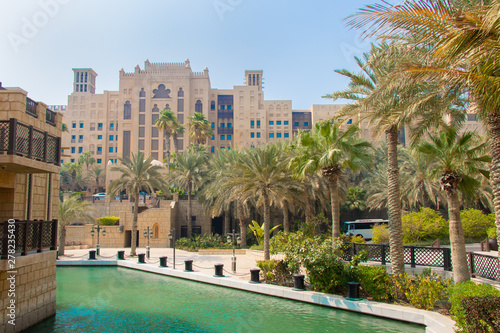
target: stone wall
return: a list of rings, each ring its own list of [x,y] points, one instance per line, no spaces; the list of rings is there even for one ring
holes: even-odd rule
[[[8,273],[8,260],[0,260],[0,279],[3,283],[0,284],[2,298],[0,302],[1,307],[0,312],[0,332],[19,332],[56,313],[56,251],[52,251],[15,258],[15,274]],[[8,308],[11,303],[11,300],[15,300],[15,326],[8,323],[10,310]],[[8,279],[11,275],[15,275],[15,289],[13,297],[9,296],[11,285]]]
[[[192,216],[196,216],[196,221],[193,222],[193,226],[201,226],[201,234],[212,234],[211,221],[211,216],[207,215],[202,205],[196,200],[192,200]],[[188,200],[180,200],[177,204],[177,216],[175,221],[176,227],[180,231],[180,226],[187,226],[187,222],[186,215],[187,217]],[[180,237],[180,232],[178,234]]]

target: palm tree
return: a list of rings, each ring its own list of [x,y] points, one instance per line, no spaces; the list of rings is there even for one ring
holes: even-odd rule
[[[357,170],[364,166],[367,166],[372,159],[367,150],[372,147],[368,142],[357,137],[358,128],[354,126],[349,126],[346,130],[342,130],[340,123],[336,123],[324,122],[323,124],[316,123],[313,128],[312,132],[299,132],[298,139],[298,145],[299,149],[298,156],[291,159],[289,166],[297,176],[304,178],[307,174],[312,173],[321,172],[322,177],[326,179],[328,183],[332,213],[332,238],[340,237],[340,204],[338,183],[343,168],[349,168],[353,170]]]
[[[208,153],[204,150],[198,151],[189,150],[181,154],[177,155],[175,161],[172,165],[170,172],[167,176],[167,180],[172,186],[176,186],[187,191],[188,198],[187,219],[187,234],[190,238],[192,234],[192,192],[200,186],[206,174],[207,170]]]
[[[58,231],[59,235],[58,244],[59,244],[58,251],[59,255],[64,255],[65,249],[66,230],[66,226],[76,222],[94,221],[94,218],[91,213],[95,211],[91,203],[84,201],[79,200],[79,196],[72,196],[66,200],[59,203],[59,210]]]
[[[131,257],[136,255],[137,228],[139,197],[139,192],[145,188],[149,193],[153,193],[155,188],[165,192],[168,191],[168,187],[160,171],[163,167],[156,165],[152,165],[153,158],[150,156],[144,160],[144,154],[140,152],[137,154],[132,154],[132,159],[120,159],[120,164],[111,168],[111,171],[115,171],[121,173],[120,177],[112,182],[106,191],[109,195],[114,196],[117,192],[125,189],[128,193],[134,197],[133,218],[132,224]]]
[[[71,175],[71,184],[73,188],[73,191],[76,191],[76,184],[77,174],[82,171],[81,170],[81,165],[76,163],[71,163],[67,162],[63,164],[61,168],[61,173],[67,173]]]
[[[500,239],[500,75],[499,48],[497,47],[500,34],[500,27],[498,23],[498,11],[500,4],[496,1],[478,1],[418,0],[414,1],[406,1],[396,6],[381,5],[371,6],[354,16],[350,23],[357,28],[369,25],[369,35],[399,33],[406,36],[410,35],[422,45],[427,46],[428,54],[423,61],[416,61],[402,69],[418,79],[430,79],[447,80],[451,86],[458,86],[467,89],[472,108],[487,125],[490,137],[492,164],[491,182],[493,192],[496,217],[497,234]],[[427,62],[429,58],[434,61],[431,65]]]
[[[459,135],[456,129],[451,127],[440,131],[438,135],[430,135],[430,142],[425,141],[419,145],[418,150],[435,161],[432,167],[434,174],[440,181],[441,189],[445,192],[448,205],[450,240],[455,284],[470,280],[470,277],[466,253],[464,235],[460,217],[460,207],[459,192],[473,196],[480,184],[473,176],[479,173],[488,175],[484,168],[491,159],[487,155],[483,155],[486,143],[475,143],[476,134],[472,132],[465,132]]]
[[[166,146],[167,164],[168,171],[170,171],[170,150],[171,144],[170,139],[172,135],[172,131],[177,119],[176,118],[174,112],[169,109],[167,109],[160,111],[160,117],[155,121],[155,125],[158,129],[163,131]]]
[[[79,156],[78,163],[81,164],[85,164],[86,168],[87,172],[88,170],[90,165],[93,165],[95,162],[95,158],[94,158],[92,153],[90,152],[84,152]]]
[[[227,182],[221,184],[220,191],[230,191],[232,200],[239,200],[244,203],[254,200],[257,207],[263,207],[264,219],[264,260],[270,260],[269,246],[271,218],[271,207],[278,204],[283,198],[290,199],[299,192],[299,187],[287,170],[287,166],[288,162],[283,150],[276,145],[270,144],[260,147],[245,151],[245,153],[240,155],[239,161],[228,170]]]
[[[98,193],[99,191],[99,183],[105,176],[105,169],[104,169],[99,166],[95,165],[90,171],[89,173],[90,175],[89,176],[94,179],[96,184],[96,189]]]
[[[179,150],[178,143],[178,136],[182,136],[184,134],[185,130],[184,126],[176,119],[176,121],[173,125],[172,131],[172,135],[174,147],[174,151],[176,156],[177,156],[179,152],[177,151]]]
[[[197,152],[200,144],[205,144],[206,140],[213,135],[213,132],[210,124],[202,113],[195,112],[193,116],[188,116],[189,121],[187,124],[189,128],[189,137],[194,143]]]

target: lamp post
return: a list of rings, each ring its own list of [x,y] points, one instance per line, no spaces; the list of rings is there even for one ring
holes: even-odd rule
[[[150,248],[149,244],[150,238],[154,237],[153,236],[153,232],[148,225],[147,228],[144,232],[144,236],[147,240],[146,253],[146,258],[149,259],[150,259]]]
[[[228,234],[227,241],[227,243],[232,243],[233,254],[232,259],[232,269],[233,273],[236,273],[236,265],[235,246],[235,236],[239,235],[238,236],[236,240],[237,244],[240,245],[241,243],[241,236],[240,238],[239,234],[236,234],[234,229],[233,228],[233,232]]]
[[[102,230],[102,235],[105,236],[106,234],[106,232],[104,228],[99,225],[95,225],[97,226],[93,226],[91,232],[91,236],[93,237],[95,233],[94,228],[95,228],[97,232],[97,236],[96,253],[98,255],[100,255],[99,235],[101,230]]]
[[[168,237],[170,241],[173,241],[173,269],[175,269],[175,227],[174,230],[173,228],[168,236]]]

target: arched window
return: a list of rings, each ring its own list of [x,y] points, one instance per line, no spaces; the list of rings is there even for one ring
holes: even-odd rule
[[[181,87],[180,89],[179,87],[178,96],[179,97],[184,97],[184,92]]]
[[[159,112],[159,109],[157,104],[154,104],[154,106],[152,110],[152,112]]]
[[[146,91],[145,93],[144,88],[141,88],[141,90],[139,94],[139,97],[142,98],[146,97]]]
[[[169,104],[166,104],[165,109],[166,110],[170,110],[170,108]]]
[[[158,239],[159,237],[159,226],[156,222],[156,224],[154,224],[153,229],[153,239]]]
[[[158,87],[158,89],[154,89],[153,91],[154,97],[152,98],[171,98],[170,95],[170,89],[166,89],[165,85],[164,84],[160,84]]]
[[[131,119],[131,105],[130,101],[126,101],[126,103],[124,105],[124,118],[122,119]]]
[[[195,112],[202,113],[203,113],[203,105],[201,101],[199,100],[197,100],[195,106]]]

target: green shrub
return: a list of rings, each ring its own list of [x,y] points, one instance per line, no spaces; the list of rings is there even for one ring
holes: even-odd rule
[[[73,192],[70,196],[70,197],[77,196],[82,197],[85,195],[81,192]]]
[[[298,272],[296,269],[292,269],[289,265],[287,261],[283,260],[271,260],[257,261],[257,266],[261,269],[264,279],[268,282],[272,282],[276,283],[280,285],[288,286],[292,285],[293,275]]]
[[[422,274],[417,274],[413,277],[405,273],[397,278],[395,280],[396,295],[403,296],[414,307],[421,309],[429,310],[435,308],[438,302],[443,302],[447,299],[448,293],[448,287],[451,283],[450,279],[443,279],[429,269],[424,271]]]
[[[356,268],[357,282],[361,283],[362,290],[368,295],[372,297],[375,301],[389,301],[393,299],[392,279],[384,267],[364,266],[359,266]]]
[[[487,232],[488,238],[491,238],[496,239],[497,237],[497,229],[496,227],[492,227],[490,228],[489,228]]]
[[[471,281],[467,281],[462,283],[451,285],[448,288],[451,307],[450,311],[452,314],[453,318],[456,322],[457,331],[467,332],[467,315],[462,305],[462,300],[468,297],[484,297],[493,296],[500,297],[500,291],[490,285],[482,284],[477,285]]]
[[[436,239],[448,235],[448,222],[436,211],[430,208],[421,208],[420,212],[414,212],[408,213],[402,216],[402,220],[403,242],[407,244],[423,240]]]
[[[362,243],[366,243],[366,240],[361,236],[355,236],[344,234],[340,236],[340,239],[344,242]]]
[[[111,226],[120,224],[119,223],[119,217],[113,216],[107,216],[105,217],[97,218],[98,224],[106,226]]]
[[[264,250],[264,246],[263,245],[255,244],[251,246],[250,249],[251,250],[263,251]]]
[[[495,220],[494,216],[485,214],[481,211],[476,209],[472,209],[462,210],[460,213],[465,238],[486,238],[488,229],[495,226]]]
[[[474,296],[476,297],[467,297],[462,300],[461,304],[464,311],[464,316],[465,324],[464,331],[473,332],[482,332],[486,333],[491,332],[500,332],[500,297],[491,296],[481,297]]]
[[[200,249],[232,249],[232,244],[226,242],[226,238],[220,235],[194,235],[190,238],[181,238],[178,240],[176,240],[176,247],[183,250],[196,252]]]
[[[389,241],[389,235],[388,226],[385,224],[380,224],[373,227],[373,237],[372,239],[375,244],[387,244]]]

